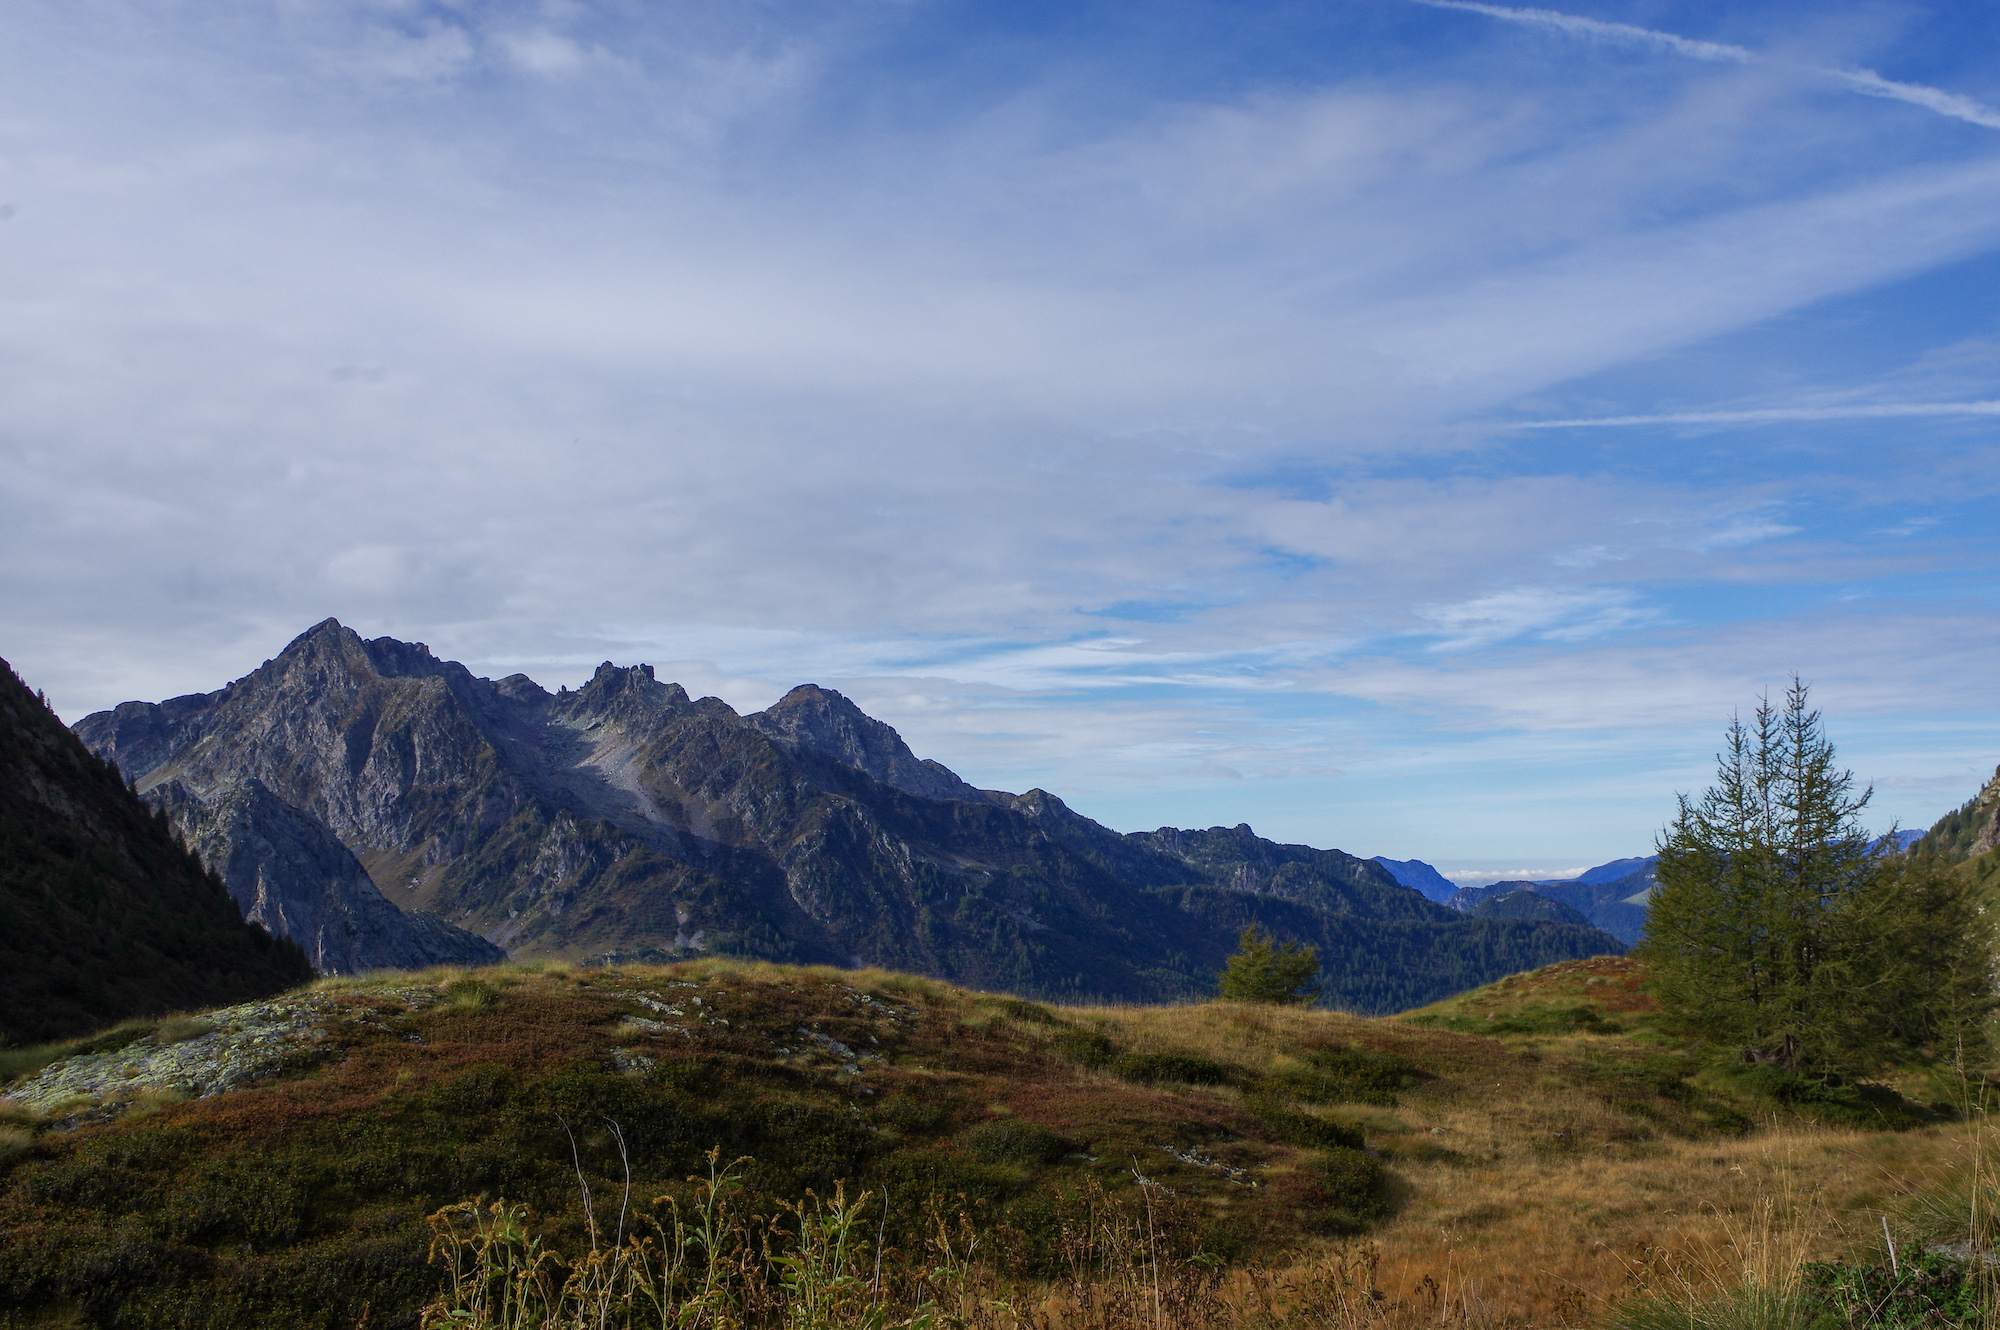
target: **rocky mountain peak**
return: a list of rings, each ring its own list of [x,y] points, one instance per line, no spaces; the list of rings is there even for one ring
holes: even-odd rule
[[[331,616],[295,638],[280,653],[251,674],[212,696],[219,698],[242,687],[302,687],[318,691],[330,685],[353,687],[373,680],[443,678],[459,692],[473,678],[461,664],[438,659],[425,644],[406,642],[387,636],[366,640]]]
[[[653,666],[643,664],[623,668],[608,661],[601,664],[588,682],[574,693],[565,693],[559,698],[565,714],[573,718],[583,718],[633,721],[683,714],[693,706],[685,690],[679,683],[658,683]]]
[[[769,737],[797,749],[817,753],[859,770],[882,783],[920,797],[984,803],[986,797],[939,763],[919,760],[893,727],[869,715],[840,692],[813,684],[797,685],[769,709],[746,719]]]
[[[497,694],[511,702],[532,707],[544,707],[554,700],[554,696],[526,674],[516,673],[494,682],[494,689]]]

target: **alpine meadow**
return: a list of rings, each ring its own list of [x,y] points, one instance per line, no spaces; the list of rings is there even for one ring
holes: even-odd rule
[[[2000,1330],[2000,6],[1891,0],[1581,0],[1565,9],[1454,0],[1027,5],[956,0],[241,0],[227,5],[5,0],[0,105],[0,1330]]]

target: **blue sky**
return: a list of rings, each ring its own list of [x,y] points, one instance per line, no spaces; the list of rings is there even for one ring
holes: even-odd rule
[[[603,659],[638,662],[752,710],[806,679],[838,687],[978,784],[1048,788],[1118,828],[1249,822],[1265,835],[1431,862],[1468,878],[1561,871],[1644,850],[1681,790],[1700,786],[1729,713],[1802,674],[1885,824],[1924,825],[1971,794],[2000,757],[2000,523],[2000,11],[1989,5],[1600,3],[1557,10],[1385,0],[1299,5],[160,3],[9,0],[0,83],[0,651],[70,719],[118,701],[218,687],[322,617],[427,643],[483,672],[575,683]]]

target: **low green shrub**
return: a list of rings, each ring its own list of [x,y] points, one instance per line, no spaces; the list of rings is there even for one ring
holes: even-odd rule
[[[1041,1003],[1009,998],[998,999],[995,1004],[1000,1013],[1010,1019],[1024,1023],[1058,1026],[1063,1024],[1062,1019],[1052,1009]]]
[[[899,1095],[886,1100],[876,1111],[876,1116],[884,1125],[891,1126],[908,1135],[937,1135],[948,1129],[951,1115],[947,1107],[938,1103],[905,1095]]]
[[[1625,1025],[1608,1016],[1597,1004],[1585,1001],[1528,1004],[1511,1011],[1481,1015],[1468,1013],[1429,1014],[1407,1018],[1411,1024],[1464,1033],[1499,1035],[1526,1035],[1611,1034],[1623,1032]]]
[[[1142,1084],[1177,1083],[1201,1085],[1228,1085],[1233,1079],[1231,1069],[1223,1064],[1197,1054],[1163,1053],[1124,1053],[1111,1060],[1110,1071],[1123,1079]]]
[[[1869,1262],[1819,1263],[1806,1266],[1806,1290],[1842,1319],[1835,1324],[1876,1326],[1883,1330],[1929,1330],[1933,1327],[1984,1326],[1988,1299],[1970,1263],[1944,1253],[1920,1251],[1908,1254],[1893,1265]]]
[[[1317,1049],[1303,1054],[1310,1066],[1273,1073],[1262,1082],[1267,1093],[1279,1093],[1312,1103],[1366,1103],[1394,1107],[1397,1093],[1416,1085],[1422,1074],[1415,1066],[1396,1055],[1355,1050]]]
[[[1250,1095],[1245,1098],[1244,1105],[1276,1139],[1285,1143],[1312,1148],[1362,1148],[1366,1142],[1361,1129],[1292,1108],[1282,1100],[1270,1096]]]
[[[1360,1148],[1337,1146],[1326,1150],[1311,1162],[1314,1178],[1314,1202],[1324,1208],[1318,1218],[1320,1227],[1332,1233],[1355,1232],[1387,1214],[1386,1177],[1380,1161]]]
[[[1116,1045],[1105,1035],[1096,1031],[1077,1029],[1066,1029],[1057,1033],[1050,1043],[1058,1056],[1072,1063],[1094,1069],[1100,1069],[1110,1064],[1118,1053]]]
[[[1811,1263],[1774,1285],[1750,1283],[1717,1292],[1670,1291],[1649,1293],[1620,1306],[1609,1319],[1609,1330],[1980,1330],[1991,1324],[1991,1295],[1968,1262],[1937,1252],[1914,1252],[1896,1262]]]
[[[1060,1136],[1039,1126],[1013,1119],[1002,1119],[979,1124],[965,1135],[964,1144],[966,1151],[975,1158],[989,1162],[1031,1165],[1057,1162],[1070,1152],[1070,1144]]]
[[[1886,1086],[1850,1081],[1832,1074],[1817,1077],[1796,1072],[1766,1062],[1730,1072],[1726,1078],[1735,1089],[1775,1102],[1823,1124],[1879,1129],[1906,1130],[1930,1124],[1934,1116]]]

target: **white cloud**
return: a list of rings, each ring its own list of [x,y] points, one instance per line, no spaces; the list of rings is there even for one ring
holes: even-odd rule
[[[1798,80],[1757,65],[1698,67],[1699,84],[1564,81],[1416,61],[1331,85],[1121,84],[1035,60],[999,88],[882,57],[869,19],[659,5],[633,24],[602,8],[230,7],[201,27],[136,5],[23,6],[0,64],[0,195],[19,208],[0,238],[0,347],[10,407],[0,437],[7,650],[66,710],[220,684],[325,614],[561,683],[605,658],[654,660],[747,707],[802,679],[846,680],[941,759],[1133,809],[1218,780],[1251,821],[1292,781],[1302,810],[1397,764],[1428,771],[1415,747],[1511,725],[1543,737],[1477,750],[1496,766],[1529,749],[1568,760],[1599,696],[1632,703],[1638,728],[1700,722],[1756,672],[1702,656],[1735,628],[1849,579],[1958,575],[1992,553],[1949,520],[1886,555],[1858,538],[1979,491],[1981,456],[1910,443],[1895,468],[1822,451],[1778,474],[1757,453],[1763,420],[1886,420],[1913,431],[1980,425],[1998,379],[1978,330],[1862,387],[1808,394],[1773,368],[1751,396],[1676,380],[1647,398],[1731,409],[1662,416],[1613,399],[1586,422],[1703,425],[1717,447],[1659,461],[1619,441],[1476,425],[1588,373],[1658,365],[1672,351],[1991,250],[2000,239],[2000,161],[1861,128],[1880,106],[1799,94]],[[1914,663],[1863,650],[1854,660],[1954,695],[1958,656],[1923,646]]]

